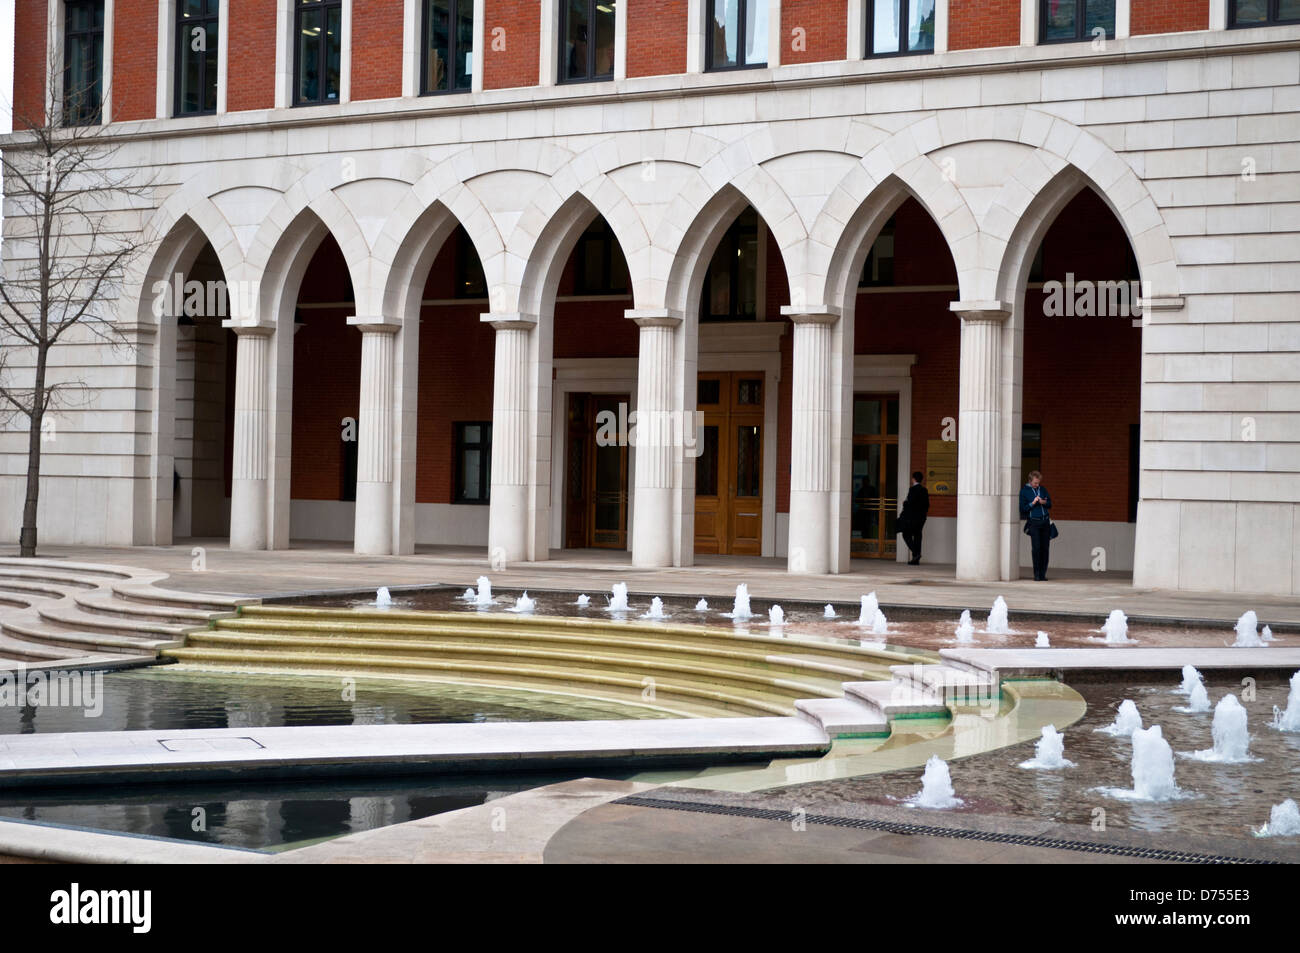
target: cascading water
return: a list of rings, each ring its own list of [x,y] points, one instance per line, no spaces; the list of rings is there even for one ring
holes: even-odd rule
[[[746,584],[742,583],[737,585],[734,599],[732,612],[729,614],[731,618],[739,620],[746,620],[752,617],[749,592]]]
[[[962,805],[963,801],[955,796],[947,763],[937,755],[931,755],[926,763],[922,779],[922,791],[905,802],[910,806],[932,809],[946,809]]]
[[[1215,707],[1212,728],[1213,747],[1209,749],[1192,752],[1186,756],[1197,760],[1224,763],[1239,763],[1255,760],[1249,755],[1248,713],[1232,693],[1223,697]]]
[[[1116,609],[1111,611],[1106,621],[1099,630],[1105,635],[1105,641],[1109,644],[1124,644],[1129,642],[1127,634],[1128,629],[1126,615],[1122,610]]]
[[[1300,807],[1294,799],[1286,799],[1282,803],[1275,805],[1271,808],[1269,821],[1264,827],[1252,832],[1257,836],[1261,837],[1294,836],[1300,836]]]
[[[862,626],[873,626],[876,614],[878,610],[878,601],[874,591],[861,597],[861,606],[858,624]]]
[[[586,594],[580,594],[577,599],[576,604],[579,608],[587,608],[590,604],[590,597]]]
[[[1300,670],[1291,677],[1287,704],[1285,710],[1274,707],[1274,718],[1271,726],[1278,730],[1291,732],[1300,731]]]
[[[696,604],[694,608],[696,612],[706,612],[710,609],[707,600],[702,597]]]
[[[628,596],[628,587],[626,583],[619,582],[613,584],[611,591],[611,595],[608,599],[607,611],[614,613],[625,613],[629,611]]]
[[[663,608],[663,602],[660,597],[656,596],[652,598],[649,610],[641,616],[643,618],[657,620],[661,620],[666,617]]]
[[[785,621],[784,612],[780,605],[774,605],[769,608],[769,624],[773,627],[782,627]]]
[[[973,642],[973,638],[974,630],[972,618],[969,610],[963,610],[955,634],[956,640],[961,643],[968,643]]]
[[[1124,699],[1119,706],[1114,723],[1093,730],[1119,737],[1131,737],[1136,732],[1142,730],[1142,719],[1135,703],[1128,699]]]
[[[999,595],[996,599],[987,618],[986,625],[986,631],[991,634],[1012,634],[1008,622],[1008,607],[1003,597]]]
[[[1241,616],[1235,626],[1236,639],[1232,647],[1263,647],[1267,644],[1260,637],[1257,631],[1258,621],[1257,615],[1253,610],[1249,610]]]
[[[1046,648],[1050,647],[1050,641],[1048,633],[1039,630],[1036,635],[1035,646],[1037,648]]]
[[[823,618],[826,619],[833,619],[838,617],[832,604],[826,604],[824,609]]]
[[[375,606],[379,608],[389,608],[392,604],[392,598],[388,587],[379,587],[376,594]]]
[[[1035,743],[1035,757],[1020,764],[1020,768],[1042,770],[1053,770],[1074,766],[1074,763],[1064,758],[1063,754],[1064,744],[1064,735],[1056,730],[1054,724],[1042,727],[1040,739]]]

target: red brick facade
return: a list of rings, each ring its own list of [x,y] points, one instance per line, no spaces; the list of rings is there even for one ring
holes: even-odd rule
[[[274,89],[276,18],[276,0],[229,0],[230,22],[226,30],[226,36],[229,42],[227,108],[230,111],[273,108],[274,104]]]
[[[483,60],[484,66],[484,88],[493,89],[536,85],[540,79],[538,74],[540,39],[540,4],[535,0],[485,0],[485,19]]]
[[[948,46],[949,50],[975,49],[1018,45],[1020,41],[1020,0],[950,0]]]
[[[112,121],[128,121],[156,118],[157,108],[158,3],[153,0],[116,0],[113,13],[113,75],[110,89],[112,100]]]
[[[354,7],[350,89],[350,99],[357,100],[393,98],[401,96],[402,62],[402,44],[396,39],[401,37],[403,28],[403,0],[364,0],[364,4]],[[364,9],[364,16],[356,15]]]
[[[781,27],[782,43],[781,62],[790,64],[844,59],[846,55],[847,22],[847,5],[842,2],[827,3],[822,0],[783,0],[781,7]]]
[[[629,16],[627,30],[627,77],[684,73],[686,69],[687,45],[687,0],[625,0]]]
[[[1209,0],[1132,0],[1131,19],[1131,35],[1140,35],[1192,31],[1209,29]]]
[[[16,0],[15,13],[15,36],[23,39],[15,45],[14,54],[13,125],[15,130],[43,124],[45,78],[47,69],[46,50],[47,0]]]

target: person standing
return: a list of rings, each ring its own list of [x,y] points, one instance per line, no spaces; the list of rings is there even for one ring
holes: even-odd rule
[[[929,505],[929,494],[923,483],[924,475],[920,470],[912,473],[912,482],[898,520],[898,528],[910,553],[909,565],[919,565],[921,557],[922,531],[927,518]]]
[[[1028,483],[1020,490],[1019,505],[1021,518],[1026,520],[1025,532],[1030,536],[1034,577],[1034,581],[1045,581],[1049,557],[1051,527],[1050,512],[1052,504],[1050,493],[1041,484],[1041,473],[1035,470],[1028,474]]]

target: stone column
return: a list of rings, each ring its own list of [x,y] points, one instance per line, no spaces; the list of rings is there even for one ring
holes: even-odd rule
[[[261,550],[267,548],[269,536],[268,514],[269,428],[269,381],[273,329],[261,326],[236,326],[237,337],[230,541],[231,550]]]
[[[825,574],[832,571],[831,551],[832,463],[832,340],[836,316],[832,314],[806,314],[789,314],[794,326],[793,345],[790,511],[788,549],[788,570],[793,573]]]
[[[1002,495],[1000,484],[1000,439],[1002,426],[1001,375],[1002,331],[1010,310],[998,302],[954,302],[950,306],[962,319],[960,361],[958,450],[958,498],[956,579],[974,581],[997,581],[1000,577],[999,503]]]
[[[531,335],[536,323],[522,316],[486,315],[482,317],[496,329],[495,346],[492,447],[488,545],[491,563],[522,561],[528,559],[530,442],[529,435],[531,376]]]
[[[682,320],[665,312],[628,311],[627,316],[640,326],[639,344],[636,425],[635,502],[632,530],[632,562],[635,567],[668,567],[673,565],[673,480],[675,456],[682,448],[680,428],[674,426],[673,399],[675,375],[676,331]]]
[[[358,431],[358,458],[355,515],[354,552],[360,554],[387,555],[393,553],[394,395],[394,367],[396,325],[352,317],[349,321],[362,331],[362,350]]]

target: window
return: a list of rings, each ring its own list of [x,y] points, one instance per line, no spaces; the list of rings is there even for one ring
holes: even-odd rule
[[[894,285],[895,229],[895,218],[891,216],[877,237],[868,254],[858,287],[885,287]]]
[[[751,207],[740,214],[724,235],[710,262],[701,297],[700,321],[754,320],[756,316],[757,288],[758,218],[756,211]]]
[[[935,0],[867,0],[866,49],[868,57],[928,53],[934,51]]]
[[[104,21],[104,5],[102,0],[68,0],[65,6],[65,33],[63,91],[65,125],[93,125],[101,122],[103,67]]]
[[[1098,30],[1103,30],[1106,38],[1115,38],[1115,0],[1040,0],[1040,43],[1083,41],[1092,38]]]
[[[1040,470],[1042,465],[1042,425],[1034,423],[1023,423],[1022,428],[1021,457],[1021,486],[1028,482],[1028,474],[1035,470]]]
[[[455,441],[455,482],[453,502],[460,503],[487,504],[489,500],[491,457],[491,434],[492,426],[490,422],[454,423]]]
[[[561,0],[559,33],[561,40],[559,71],[559,82],[573,82],[612,79],[614,68],[614,48],[615,0]]]
[[[575,251],[574,292],[578,294],[626,294],[628,290],[628,276],[626,263],[618,242],[604,217],[598,217],[579,238]]]
[[[768,36],[768,0],[707,0],[706,39],[707,70],[717,70],[765,66],[767,62]]]
[[[1300,0],[1228,0],[1228,28],[1244,28],[1277,24],[1300,23]]]
[[[219,0],[178,0],[177,9],[175,112],[177,116],[212,114],[216,112],[217,98],[217,65],[219,34]]]
[[[472,83],[474,51],[473,46],[473,0],[424,0],[424,33],[421,93],[432,93],[470,90]]]
[[[295,105],[339,103],[341,75],[341,0],[295,0]]]
[[[486,279],[479,257],[467,232],[461,226],[457,226],[456,234],[455,281],[455,297],[460,298],[478,299],[487,297]]]

